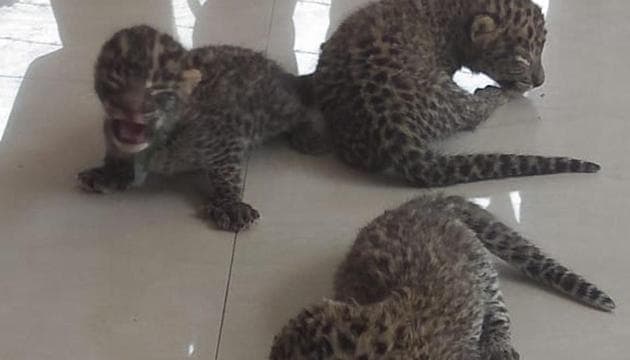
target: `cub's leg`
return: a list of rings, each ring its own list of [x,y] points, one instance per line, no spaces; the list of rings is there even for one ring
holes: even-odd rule
[[[223,162],[215,164],[210,170],[206,170],[205,173],[210,189],[210,194],[207,203],[202,210],[202,215],[207,218],[214,221],[219,229],[228,231],[237,232],[245,229],[260,217],[259,213],[248,204],[241,201],[241,191],[242,187],[241,172],[241,162],[244,156],[237,156],[233,155],[224,160]]]
[[[501,291],[498,288],[497,272],[494,269],[488,276],[490,282],[485,291],[487,296],[485,314],[482,327],[482,332],[480,340],[480,346],[481,360],[519,360],[519,355],[512,346],[510,328],[511,323],[508,311],[505,305]]]
[[[497,108],[503,105],[516,96],[516,94],[508,93],[499,88],[492,86],[488,86],[484,88],[476,90],[474,95],[468,95],[464,105],[467,108],[462,112],[461,123],[461,130],[474,130],[479,124],[488,119]]]

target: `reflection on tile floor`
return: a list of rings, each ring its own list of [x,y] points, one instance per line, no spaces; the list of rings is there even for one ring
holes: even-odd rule
[[[314,69],[320,42],[348,13],[368,0],[133,0],[0,0],[0,227],[0,359],[18,360],[115,359],[265,359],[273,334],[300,308],[330,294],[332,272],[360,227],[384,209],[423,192],[359,173],[329,157],[314,158],[294,153],[281,144],[272,144],[252,154],[244,196],[263,213],[259,225],[238,236],[213,230],[194,217],[194,198],[159,181],[140,191],[101,197],[84,195],[75,188],[74,173],[98,161],[102,151],[99,105],[91,89],[92,65],[99,47],[118,27],[145,22],[176,35],[186,46],[227,42],[259,49],[293,72],[308,73]],[[562,260],[609,291],[620,307],[615,314],[601,314],[532,285],[507,267],[501,267],[504,292],[513,317],[515,343],[526,359],[626,359],[630,335],[628,242],[630,203],[627,109],[629,74],[626,69],[630,51],[622,46],[630,36],[629,5],[622,1],[557,0],[539,2],[547,11],[550,36],[544,59],[548,77],[546,85],[503,107],[479,129],[441,144],[447,152],[492,151],[569,155],[592,159],[604,165],[598,175],[563,175],[468,184],[447,189],[449,193],[461,193],[494,212]],[[461,72],[457,80],[467,89],[485,85],[489,80]]]

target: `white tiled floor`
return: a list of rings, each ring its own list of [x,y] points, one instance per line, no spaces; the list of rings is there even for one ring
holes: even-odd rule
[[[265,359],[273,334],[300,308],[330,294],[332,272],[359,228],[378,213],[422,191],[353,171],[331,157],[312,158],[287,150],[282,143],[270,145],[253,154],[249,166],[244,197],[262,212],[261,223],[239,236],[214,230],[194,217],[194,199],[177,184],[154,183],[148,189],[102,197],[84,195],[75,188],[74,175],[79,169],[98,162],[102,154],[99,107],[91,87],[91,69],[98,47],[116,28],[144,21],[178,35],[184,44],[233,43],[260,49],[290,69],[306,72],[314,68],[319,41],[324,38],[329,22],[333,25],[365,0],[262,1],[258,0],[133,0],[0,0],[0,134],[4,132],[0,145],[0,360],[134,359]],[[463,185],[446,190],[475,198],[556,256],[606,289],[617,301],[618,311],[607,315],[579,305],[531,284],[507,267],[502,267],[503,287],[513,316],[515,343],[526,359],[573,359],[628,360],[630,332],[630,246],[626,240],[630,229],[630,177],[628,108],[630,11],[628,1],[555,0],[548,2],[549,43],[544,58],[549,80],[525,100],[516,101],[502,108],[475,133],[462,135],[443,145],[449,151],[493,150],[568,155],[596,160],[604,166],[598,175],[566,175],[517,179]]]

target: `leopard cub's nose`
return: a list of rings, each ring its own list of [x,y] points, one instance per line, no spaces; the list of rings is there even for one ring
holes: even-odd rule
[[[544,83],[545,77],[544,71],[540,70],[541,71],[535,71],[532,75],[532,84],[534,87],[538,87],[540,86]]]

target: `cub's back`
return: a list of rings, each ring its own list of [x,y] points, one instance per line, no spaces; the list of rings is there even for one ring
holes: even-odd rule
[[[489,263],[489,255],[472,231],[462,223],[437,210],[432,209],[430,200],[420,199],[409,203],[395,210],[387,212],[377,218],[361,231],[353,246],[338,271],[335,281],[335,293],[337,299],[353,299],[361,303],[372,303],[384,299],[394,290],[406,287],[417,289],[419,294],[426,294],[436,305],[462,298],[481,298],[482,281],[478,272]],[[478,299],[472,299],[471,306],[477,303]]]
[[[277,99],[277,96],[294,98],[296,80],[294,76],[285,72],[280,66],[257,51],[229,45],[220,45],[218,46],[209,46],[191,50],[189,55],[188,66],[200,70],[204,79],[195,90],[195,95],[199,103],[212,106],[232,104],[234,106],[239,103],[253,107],[266,105],[270,99]]]

